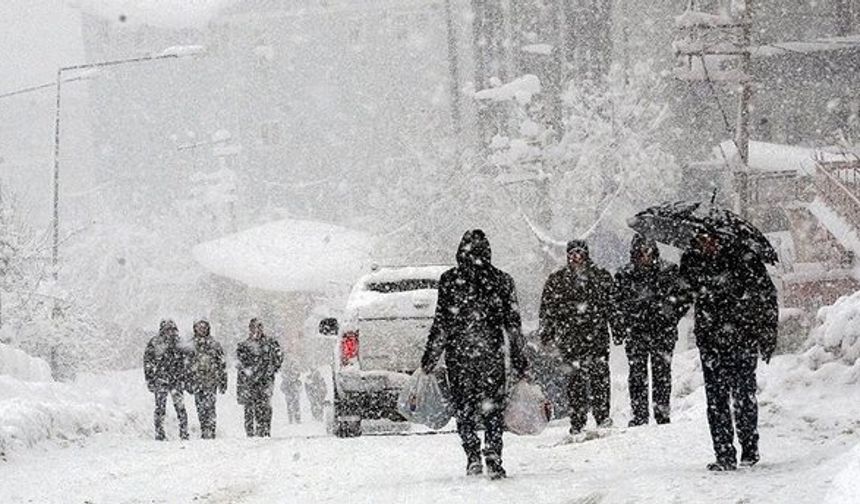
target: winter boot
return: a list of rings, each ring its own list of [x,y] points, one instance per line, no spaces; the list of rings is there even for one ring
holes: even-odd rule
[[[501,458],[497,455],[494,454],[485,456],[486,463],[487,467],[487,471],[488,475],[491,480],[497,480],[506,478],[506,472],[502,465]]]
[[[483,463],[481,457],[479,453],[472,453],[467,455],[467,467],[466,472],[467,476],[477,476],[483,474]]]
[[[718,460],[707,465],[707,470],[717,472],[732,471],[736,470],[736,462],[729,460]]]
[[[629,420],[628,427],[635,427],[642,426],[648,424],[648,419],[646,418],[637,418],[633,417],[630,421]]]
[[[739,465],[742,467],[751,467],[755,465],[760,459],[759,453],[757,449],[747,449],[743,450]]]

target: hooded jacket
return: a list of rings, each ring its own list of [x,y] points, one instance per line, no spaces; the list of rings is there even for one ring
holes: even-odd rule
[[[482,230],[473,230],[465,233],[456,253],[457,266],[442,273],[439,284],[437,307],[422,360],[422,367],[426,372],[433,369],[444,351],[449,377],[469,376],[484,377],[495,386],[504,384],[505,360],[504,345],[505,333],[509,337],[511,364],[515,371],[521,374],[525,372],[527,365],[523,352],[521,320],[518,310],[515,285],[511,276],[492,265],[490,244]],[[471,383],[482,380],[467,380]]]
[[[598,357],[607,356],[609,352],[610,324],[614,315],[614,283],[610,273],[594,264],[591,260],[585,243],[579,240],[573,240],[568,245],[568,252],[578,248],[585,254],[586,260],[582,267],[576,270],[568,265],[550,275],[542,291],[539,319],[539,334],[543,344],[556,346],[565,360],[574,361],[588,357]]]
[[[194,347],[190,357],[189,376],[191,388],[191,392],[195,393],[220,391],[225,392],[227,388],[227,380],[226,363],[222,346],[211,337],[209,323],[200,324],[202,332],[194,336]]]
[[[630,262],[618,271],[615,276],[616,286],[616,305],[617,315],[614,319],[613,334],[616,345],[626,341],[628,349],[664,351],[672,349],[677,339],[677,325],[687,308],[682,299],[681,285],[677,266],[661,259],[656,242],[636,233],[632,239],[630,253]],[[639,257],[645,249],[651,249],[653,260],[649,265],[640,264]]]
[[[150,391],[177,389],[183,391],[187,383],[187,353],[178,347],[178,336],[175,323],[170,320],[165,320],[160,323],[159,333],[148,342],[144,354],[144,372],[147,385]]]
[[[258,339],[249,338],[239,343],[237,347],[237,399],[240,404],[248,404],[253,391],[263,391],[270,397],[272,392],[275,376],[283,362],[284,358],[279,342],[263,333]]]
[[[695,321],[694,332],[699,349],[735,351],[739,350],[760,351],[765,360],[769,359],[776,345],[778,320],[778,305],[776,289],[763,263],[753,254],[737,247],[723,247],[713,255],[706,254],[693,246],[682,254],[680,273],[687,302],[695,303]]]

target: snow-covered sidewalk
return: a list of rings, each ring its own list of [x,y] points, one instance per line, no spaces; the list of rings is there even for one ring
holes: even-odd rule
[[[679,410],[672,425],[612,429],[607,436],[579,444],[555,446],[567,430],[562,420],[538,437],[506,436],[505,462],[511,478],[500,482],[465,478],[463,458],[456,435],[367,436],[344,440],[325,436],[322,424],[284,425],[279,396],[275,395],[275,437],[271,439],[243,439],[238,411],[228,396],[220,409],[222,438],[213,441],[155,442],[137,435],[101,434],[66,448],[50,445],[14,453],[1,466],[0,502],[89,502],[93,503],[176,502],[344,502],[393,503],[452,502],[607,503],[621,502],[686,503],[852,503],[860,493],[860,400],[860,387],[845,383],[853,369],[840,363],[814,371],[804,368],[801,356],[783,356],[761,369],[761,463],[754,468],[731,473],[709,474],[703,467],[712,457],[701,388],[676,405]],[[680,359],[690,359],[695,353],[679,354]],[[193,424],[197,417],[189,410]]]
[[[574,445],[551,446],[565,434],[564,425],[555,426],[537,438],[507,436],[506,463],[511,478],[498,482],[464,477],[463,458],[455,434],[424,436],[368,436],[350,440],[289,434],[267,440],[234,438],[200,441],[162,443],[129,437],[101,436],[83,448],[53,449],[46,452],[30,452],[3,467],[2,502],[77,502],[110,503],[157,502],[298,502],[437,503],[512,502],[549,503],[642,502],[664,503],[723,502],[821,503],[834,488],[833,482],[848,465],[857,434],[823,430],[798,418],[777,425],[766,419],[762,434],[763,463],[750,470],[719,474],[706,473],[703,466],[712,456],[704,417],[667,426],[620,430],[607,437]],[[844,483],[857,485],[857,473],[843,479]]]

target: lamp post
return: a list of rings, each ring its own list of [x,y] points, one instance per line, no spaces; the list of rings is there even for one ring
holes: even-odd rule
[[[56,98],[54,143],[53,198],[52,239],[52,275],[55,281],[58,276],[59,217],[60,130],[61,107],[61,86],[64,81],[62,73],[72,71],[96,69],[128,64],[173,59],[199,55],[205,52],[204,46],[192,45],[194,46],[174,46],[166,49],[160,53],[133,58],[88,63],[62,67],[58,68],[55,82]]]

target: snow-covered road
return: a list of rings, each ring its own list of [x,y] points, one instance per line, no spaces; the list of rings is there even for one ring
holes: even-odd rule
[[[835,494],[833,481],[860,453],[850,451],[860,440],[850,426],[826,432],[809,420],[785,421],[775,425],[767,418],[763,419],[761,465],[734,473],[709,474],[703,467],[712,457],[703,410],[667,426],[612,430],[606,437],[572,445],[552,446],[564,436],[565,428],[561,422],[538,437],[506,436],[505,460],[510,479],[498,482],[464,477],[464,460],[455,434],[399,436],[369,436],[344,440],[323,436],[321,425],[282,426],[273,439],[245,439],[238,436],[214,440],[162,443],[126,436],[96,436],[82,446],[26,451],[0,466],[0,502],[100,503],[259,502],[474,503],[478,502],[547,503],[791,503],[856,502]],[[764,404],[764,418],[778,414]]]

